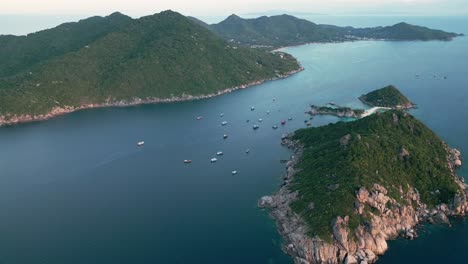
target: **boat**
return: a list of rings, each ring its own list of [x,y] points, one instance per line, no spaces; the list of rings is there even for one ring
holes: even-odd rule
[[[220,117],[223,117],[224,115],[224,113],[222,113],[221,112]]]
[[[219,156],[223,155],[223,152],[222,151],[218,151],[216,154]]]
[[[227,133],[226,135],[225,133],[223,136],[223,139],[227,139],[228,137]]]
[[[184,160],[184,163],[192,163],[192,160]]]
[[[308,121],[309,120],[304,120],[304,123],[307,123]]]
[[[237,171],[235,169],[233,172],[232,170],[232,175],[238,174],[237,173]]]
[[[246,149],[245,153],[246,151],[247,155],[250,151],[250,149]]]
[[[279,126],[275,125],[271,127],[274,129],[277,129],[278,127]]]
[[[143,141],[141,141],[137,143],[137,146],[142,146],[146,143]]]
[[[307,126],[311,126],[313,124],[311,122],[307,122],[306,124]]]
[[[249,121],[251,120],[246,120],[247,123],[251,122]]]
[[[270,110],[269,110],[265,113],[270,114]]]
[[[288,119],[289,121],[293,119],[294,118],[289,117]]]
[[[285,125],[286,123],[287,122],[283,120],[282,122],[281,120],[281,125]]]
[[[223,124],[223,126],[228,124],[228,122],[227,121],[223,121],[221,124],[222,126]]]
[[[210,163],[213,163],[217,161],[217,159],[216,158],[212,158],[210,161],[212,162]]]
[[[199,120],[203,119],[203,116],[197,116],[196,119]]]
[[[258,121],[261,122],[264,120],[261,118],[259,118]]]
[[[251,108],[251,111],[254,111],[255,109],[255,107],[253,105]]]
[[[253,128],[255,130],[259,128],[259,126],[258,125],[254,125]]]

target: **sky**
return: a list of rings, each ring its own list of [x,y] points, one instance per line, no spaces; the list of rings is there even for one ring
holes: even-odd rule
[[[0,14],[29,15],[106,15],[116,11],[135,17],[157,13],[164,10],[171,9],[185,15],[202,16],[224,16],[234,13],[238,14],[257,13],[273,10],[278,10],[292,12],[307,12],[325,14],[340,14],[390,15],[398,14],[411,15],[468,15],[468,0],[286,0],[168,0],[0,0]]]

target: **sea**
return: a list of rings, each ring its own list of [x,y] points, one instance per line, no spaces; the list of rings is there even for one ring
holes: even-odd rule
[[[281,251],[282,240],[267,212],[257,208],[258,199],[277,190],[285,173],[285,165],[279,161],[289,158],[293,153],[279,144],[282,135],[304,127],[309,117],[305,112],[310,104],[322,105],[331,102],[344,106],[364,107],[357,98],[364,93],[393,83],[419,107],[410,112],[424,122],[451,146],[468,155],[468,37],[460,37],[450,41],[365,41],[307,45],[283,49],[301,61],[306,70],[287,79],[275,81],[205,100],[131,107],[84,110],[49,120],[0,128],[0,264],[25,264],[208,263],[292,263],[292,259]],[[418,238],[412,241],[402,239],[389,242],[389,251],[377,263],[466,263],[468,256],[468,225],[465,218],[452,219],[452,226],[421,225]],[[403,21],[424,26],[468,34],[468,17],[321,16],[305,17],[318,23],[365,27],[394,24]],[[60,23],[60,18],[49,18],[48,22],[34,22],[45,18],[17,16],[0,16],[0,34],[23,34]],[[324,117],[312,119],[313,127],[339,121],[336,117]],[[468,176],[468,165],[459,170],[461,176]],[[145,141],[144,146],[137,146],[138,141]],[[183,163],[185,159],[193,160],[190,164]],[[222,150],[223,156],[215,155]],[[256,124],[261,128],[251,129]],[[216,157],[218,162],[209,162]]]

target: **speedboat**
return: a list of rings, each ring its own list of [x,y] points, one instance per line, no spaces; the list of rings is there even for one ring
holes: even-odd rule
[[[141,141],[137,143],[137,146],[142,146],[146,143],[143,141]]]
[[[213,163],[217,161],[217,159],[216,158],[212,158],[210,161],[212,162],[210,163]]]
[[[237,171],[235,169],[233,172],[232,170],[232,175],[238,174],[237,173]]]
[[[192,160],[184,160],[184,163],[192,163]]]
[[[195,119],[199,120],[203,119],[203,116],[197,116],[197,118]]]
[[[219,151],[215,154],[217,154],[219,156],[223,155],[223,152]]]
[[[222,126],[223,124],[223,126],[228,124],[228,122],[227,121],[223,121],[221,124]]]

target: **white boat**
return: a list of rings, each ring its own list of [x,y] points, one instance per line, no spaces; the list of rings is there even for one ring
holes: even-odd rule
[[[223,124],[223,126],[228,124],[228,122],[227,121],[223,121],[221,124],[222,126]]]
[[[212,162],[210,163],[213,163],[217,161],[217,159],[216,158],[212,158],[210,161]]]
[[[225,133],[223,136],[224,139],[227,139],[228,137],[227,133],[226,135]]]
[[[278,129],[278,127],[279,126],[275,125],[271,127],[274,129]]]
[[[291,116],[290,118],[289,116],[288,120],[292,120]]]
[[[224,115],[224,113],[222,113],[221,112],[220,117],[223,117]]]
[[[215,154],[217,154],[219,156],[223,155],[223,152],[219,151]]]
[[[137,146],[142,146],[146,143],[143,141],[141,141],[137,143]]]
[[[261,122],[264,120],[261,118],[259,118],[258,121]]]
[[[254,125],[253,128],[255,130],[259,128],[259,126],[258,125]]]
[[[195,119],[199,120],[203,119],[203,116],[197,116],[197,118]]]
[[[184,160],[184,163],[192,163],[192,160]]]
[[[251,111],[255,110],[255,107],[253,105],[251,108]]]
[[[237,173],[237,171],[235,169],[233,172],[232,170],[232,175],[238,174]]]

